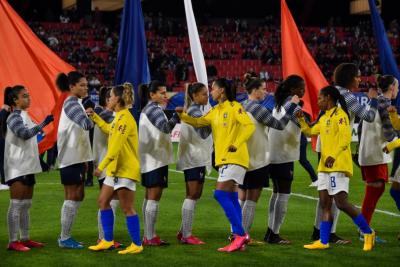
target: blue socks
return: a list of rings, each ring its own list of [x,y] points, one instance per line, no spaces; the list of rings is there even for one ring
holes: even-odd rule
[[[328,244],[332,226],[332,222],[328,221],[322,221],[320,225],[320,239],[322,244]]]
[[[241,221],[241,211],[240,206],[238,202],[238,199],[236,198],[237,205],[239,206],[239,212],[238,214],[238,209],[236,208],[235,201],[232,200],[233,196],[232,192],[227,192],[220,190],[215,190],[214,193],[214,197],[219,203],[223,209],[227,218],[232,226],[232,230],[234,234],[241,236],[245,235],[245,234]]]
[[[353,221],[359,228],[364,234],[371,234],[372,232],[372,230],[369,226],[363,215],[360,213],[357,217],[353,218]]]
[[[141,246],[142,242],[141,243],[140,232],[140,228],[139,217],[136,213],[136,215],[128,216],[126,218],[126,222],[129,234],[133,243],[138,246]]]
[[[113,233],[114,215],[112,209],[108,209],[106,210],[102,210],[100,211],[101,215],[101,221],[104,233],[104,239],[107,241],[112,241],[113,239]]]
[[[392,187],[390,190],[390,194],[393,199],[394,200],[399,211],[400,211],[400,190],[394,190]]]
[[[241,226],[242,224],[242,210],[240,205],[238,196],[238,192],[230,192],[230,197],[232,202],[233,202],[235,209],[236,212],[239,216]]]

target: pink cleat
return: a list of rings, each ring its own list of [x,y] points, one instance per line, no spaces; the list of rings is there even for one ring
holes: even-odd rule
[[[21,252],[25,252],[30,250],[31,249],[25,246],[19,241],[15,241],[10,243],[9,242],[8,249],[8,250],[12,250]]]

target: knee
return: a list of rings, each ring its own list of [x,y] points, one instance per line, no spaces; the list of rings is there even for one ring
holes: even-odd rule
[[[137,214],[136,213],[136,212],[132,206],[121,206],[121,209],[125,216],[129,216]]]
[[[110,206],[107,200],[103,198],[99,197],[97,201],[99,208],[103,210],[104,209],[106,209]]]
[[[338,201],[335,201],[335,203],[337,207],[339,210],[343,210],[346,209],[347,205],[347,202],[342,200]]]

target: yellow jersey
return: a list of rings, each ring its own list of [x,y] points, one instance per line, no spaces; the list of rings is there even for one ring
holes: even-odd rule
[[[106,170],[107,176],[125,178],[131,179],[136,181],[140,181],[140,165],[138,147],[138,133],[136,121],[128,109],[124,109],[116,113],[113,121],[109,124],[104,121],[101,117],[96,114],[93,114],[92,119],[98,126],[101,130],[107,134],[109,134],[107,152],[104,158],[97,168],[101,171]]]
[[[215,158],[215,164],[218,166],[229,164],[236,164],[248,169],[249,162],[249,156],[246,142],[251,136],[255,130],[255,126],[254,124],[240,103],[236,102],[225,101],[213,107],[208,113],[201,117],[197,118],[192,117],[185,113],[181,113],[180,117],[182,121],[198,128],[210,125],[212,129],[212,134],[214,142]],[[228,150],[231,145],[235,146],[237,148],[236,152],[229,152]]]
[[[398,115],[396,111],[394,112],[389,112],[389,117],[393,127],[396,131],[400,130],[400,120]],[[400,139],[395,139],[386,145],[386,147],[388,150],[390,152],[399,147],[400,147]]]
[[[341,172],[345,173],[347,177],[351,177],[353,174],[353,167],[350,144],[351,144],[351,129],[348,116],[342,108],[339,107],[335,107],[325,112],[325,113],[314,126],[310,128],[303,118],[298,120],[301,126],[302,132],[309,136],[312,135],[320,135],[321,143],[321,159],[318,168],[318,172],[323,172],[327,173],[334,172]],[[325,162],[328,157],[333,157],[335,161],[331,169],[325,166]]]

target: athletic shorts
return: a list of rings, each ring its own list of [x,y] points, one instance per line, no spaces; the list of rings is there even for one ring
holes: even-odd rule
[[[238,165],[232,164],[225,164],[227,165],[223,165],[219,166],[219,176],[217,180],[217,182],[225,182],[230,180],[234,180],[239,185],[243,184],[244,178],[246,173],[246,169],[243,167]]]
[[[115,191],[121,188],[125,188],[131,191],[136,191],[136,183],[134,180],[126,178],[116,177],[111,177],[107,176],[104,180],[103,184],[111,187],[114,188],[114,192]]]
[[[102,188],[104,181],[106,177],[101,177],[103,178],[98,178],[98,181],[100,189]]]
[[[141,173],[142,178],[141,185],[147,188],[158,187],[167,188],[168,186],[168,165],[167,165],[146,173]]]
[[[323,173],[319,172],[321,173],[318,173],[318,188],[317,186],[318,191],[327,190],[329,195],[335,195],[343,191],[347,193],[349,192],[349,178],[345,176],[345,174],[341,172]]]
[[[385,181],[383,182],[388,182],[388,165],[386,164],[378,164],[380,165],[365,166],[361,166],[362,179],[368,183],[375,182],[381,180]]]
[[[31,187],[35,185],[36,181],[35,180],[35,175],[33,174],[29,174],[27,175],[21,176],[14,178],[11,179],[6,182],[8,186],[12,187],[11,186],[12,184],[16,182],[21,182],[23,185]]]
[[[265,187],[269,187],[269,167],[267,164],[267,166],[254,170],[246,172],[244,179],[243,185],[239,185],[239,189],[240,188],[244,190],[251,189],[256,189]]]
[[[289,163],[270,164],[269,167],[270,178],[272,179],[276,179],[277,180],[282,179],[286,180],[291,181],[293,180],[294,166],[294,162],[287,162]]]
[[[203,183],[205,179],[206,169],[206,167],[204,166],[202,167],[198,167],[189,169],[182,171],[184,172],[185,182],[192,181],[197,181]]]
[[[77,164],[72,165],[62,168],[60,168],[60,172],[61,182],[64,185],[80,185],[84,183],[84,179],[85,169],[86,168],[85,163],[79,163]]]

